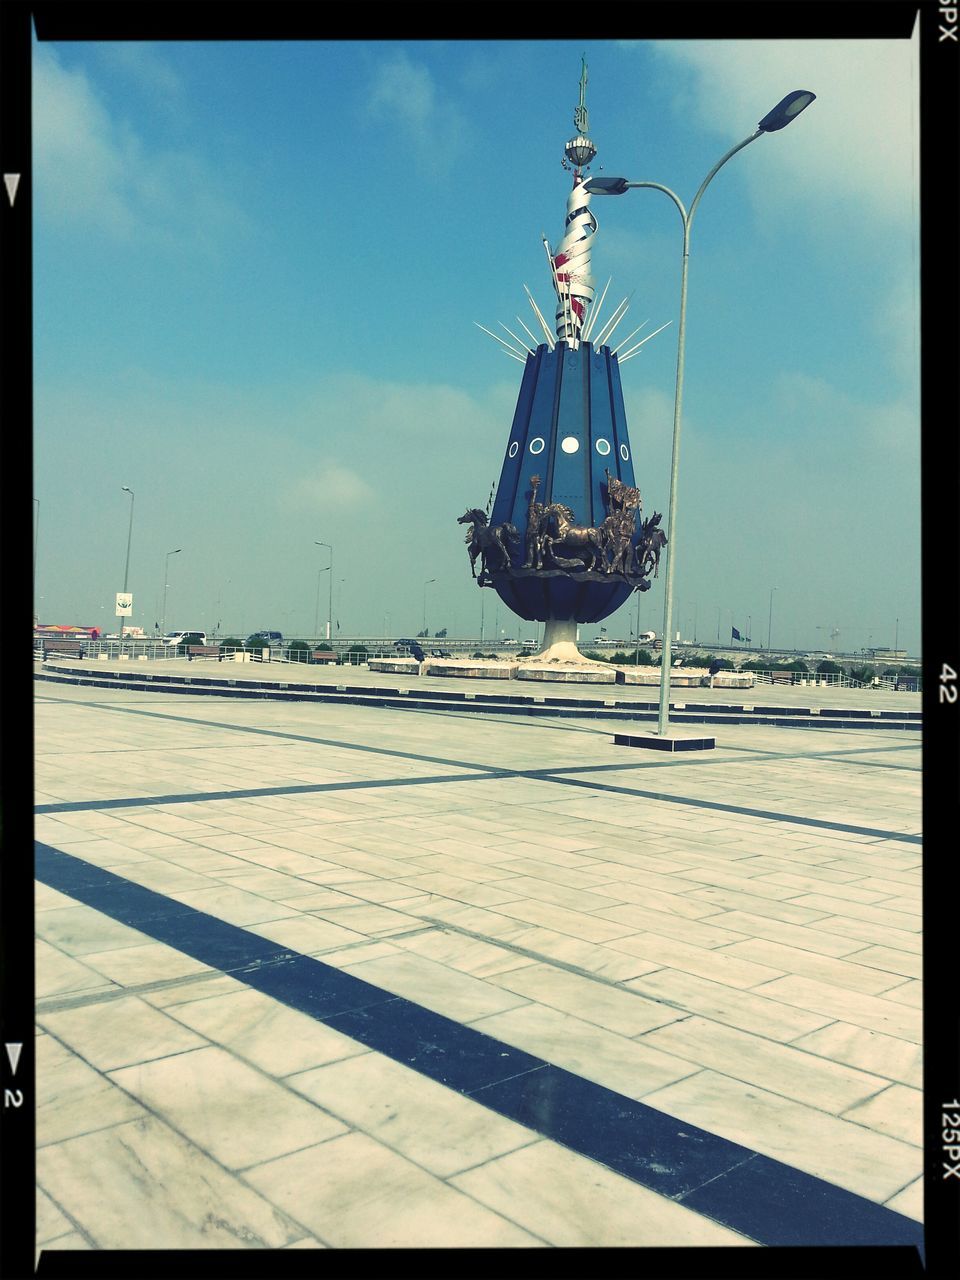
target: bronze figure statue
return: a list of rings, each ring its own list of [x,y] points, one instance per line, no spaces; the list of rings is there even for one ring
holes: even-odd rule
[[[525,536],[525,556],[522,568],[527,569],[540,569],[542,565],[544,526],[544,504],[536,501],[540,482],[540,475],[532,475],[531,480],[532,492],[527,514],[527,524]]]
[[[606,517],[599,528],[604,544],[604,570],[609,573],[619,573],[626,576],[631,572],[633,549],[632,540],[635,529],[635,514],[634,510],[616,512]]]
[[[472,576],[476,578],[475,564],[477,557],[481,557],[480,584],[491,569],[504,569],[509,567],[513,555],[519,550],[520,542],[519,534],[514,524],[506,523],[495,526],[488,526],[487,515],[482,509],[468,509],[457,523],[470,525],[465,540],[468,545]]]
[[[642,526],[640,538],[635,549],[635,572],[646,577],[652,569],[654,578],[658,577],[659,560],[662,548],[666,545],[667,539],[659,525],[662,513],[654,513]]]

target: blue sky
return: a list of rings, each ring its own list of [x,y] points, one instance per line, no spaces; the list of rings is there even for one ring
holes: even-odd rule
[[[166,625],[244,634],[263,627],[303,636],[328,615],[328,543],[333,545],[333,614],[342,635],[412,634],[423,626],[477,637],[482,610],[456,517],[485,502],[500,469],[522,370],[474,325],[533,324],[524,282],[549,317],[554,303],[540,234],[558,243],[570,179],[561,167],[585,52],[594,171],[667,184],[689,204],[707,170],[792,88],[812,89],[818,100],[785,131],[760,138],[724,168],[703,198],[692,232],[675,590],[681,633],[707,643],[737,628],[766,643],[773,587],[773,645],[852,651],[870,644],[920,649],[920,550],[918,74],[916,41],[36,43],[34,50],[35,495],[40,507],[37,572],[40,621],[116,626],[113,595],[122,588],[131,489],[136,493],[129,579],[135,622],[151,630],[160,613],[168,551]],[[633,294],[620,337],[642,322],[671,325],[622,368],[631,443],[646,512],[667,510],[681,248],[680,219],[668,198],[649,190],[595,202],[594,276],[611,301]],[[485,636],[533,633],[485,591]],[[661,630],[662,584],[640,599],[640,628]],[[632,601],[605,623],[609,635],[628,636],[638,610]]]

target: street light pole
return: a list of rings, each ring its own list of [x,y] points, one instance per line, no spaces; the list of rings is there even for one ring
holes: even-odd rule
[[[677,362],[667,531],[659,714],[657,731],[660,736],[666,736],[669,719],[669,676],[671,665],[671,629],[676,540],[677,485],[679,462],[679,447],[684,379],[688,271],[691,227],[699,203],[707,187],[722,166],[738,152],[765,133],[782,129],[814,100],[815,95],[808,91],[795,91],[788,95],[761,120],[753,133],[730,149],[713,167],[700,185],[688,213],[681,199],[669,188],[660,183],[646,181],[634,182],[621,177],[590,178],[582,185],[590,194],[619,195],[632,188],[649,188],[663,191],[674,203],[682,219],[683,239]]]
[[[164,578],[161,617],[161,636],[165,635],[165,616],[167,584],[169,561],[170,557],[175,554],[179,554],[182,549],[175,549],[166,553],[164,571]]]
[[[770,600],[768,622],[768,640],[767,649],[770,650],[771,646],[772,624],[772,616],[773,594],[779,588],[775,587],[771,587],[770,594]]]
[[[121,486],[122,491],[127,491],[130,495],[130,506],[124,575],[123,584],[123,591],[125,595],[128,587],[128,576],[132,533],[132,529],[134,506],[134,492],[127,486]],[[122,651],[124,633],[124,625],[121,617],[120,641],[121,651]]]
[[[329,640],[331,635],[332,609],[333,558],[333,549],[331,545],[315,540],[315,545],[327,548],[330,552],[330,562],[326,569],[321,569],[318,573],[318,604],[316,625],[318,628],[319,622],[319,572],[329,570],[330,574],[330,582],[328,602],[328,618],[326,639]]]
[[[37,606],[38,603],[36,591],[37,575],[37,556],[39,533],[40,505],[39,499],[34,496],[33,501],[36,507],[34,537],[33,574],[34,623],[39,621]]]

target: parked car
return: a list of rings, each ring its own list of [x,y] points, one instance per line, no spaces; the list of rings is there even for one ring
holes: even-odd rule
[[[166,646],[181,646],[194,645],[203,646],[207,645],[206,633],[196,631],[176,631],[164,634],[162,643]]]
[[[278,631],[265,630],[256,632],[249,636],[246,642],[250,647],[281,647],[283,643],[283,638],[281,633]]]

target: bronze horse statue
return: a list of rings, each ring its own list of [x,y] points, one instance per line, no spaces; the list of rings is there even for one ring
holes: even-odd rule
[[[575,525],[573,511],[562,503],[555,503],[546,507],[543,516],[543,538],[542,542],[544,562],[548,564],[552,562],[562,569],[606,570],[604,536],[598,528]],[[567,558],[557,554],[558,547],[561,552],[572,551],[575,558]]]
[[[654,513],[648,520],[644,521],[635,551],[637,572],[647,576],[652,569],[654,578],[658,577],[659,561],[662,548],[667,544],[667,539],[659,525],[662,513]]]
[[[481,585],[484,576],[492,569],[504,569],[509,567],[513,556],[520,548],[520,536],[514,524],[506,523],[489,527],[486,513],[480,509],[470,509],[456,522],[470,525],[465,541],[468,545],[472,576],[476,578],[475,564],[477,557],[481,556]]]

